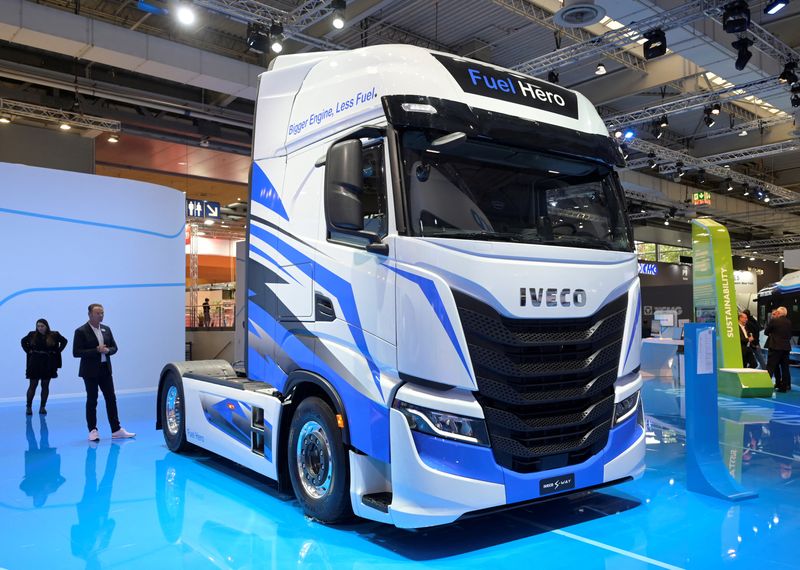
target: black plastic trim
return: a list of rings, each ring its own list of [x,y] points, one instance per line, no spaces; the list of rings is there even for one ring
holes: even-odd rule
[[[298,385],[304,383],[311,383],[321,388],[334,404],[335,413],[340,414],[344,421],[345,429],[342,430],[343,441],[345,445],[350,445],[349,430],[349,425],[346,411],[343,402],[341,398],[331,383],[323,377],[308,371],[300,370],[290,374],[284,387],[284,392],[288,397],[292,396],[293,392]]]

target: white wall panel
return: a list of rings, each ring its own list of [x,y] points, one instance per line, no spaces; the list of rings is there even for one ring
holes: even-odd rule
[[[5,366],[4,380],[0,385],[0,400],[23,400],[27,382],[25,378],[25,357],[19,341],[33,327],[37,318],[44,317],[71,342],[63,354],[64,366],[51,384],[52,396],[83,395],[83,382],[77,377],[78,361],[71,355],[74,330],[87,321],[87,305],[95,301],[105,305],[105,324],[111,327],[120,350],[113,358],[114,378],[118,393],[150,390],[156,387],[161,368],[168,361],[183,360],[185,334],[184,327],[184,198],[181,192],[148,183],[4,163],[0,163],[0,262],[4,270],[0,286],[0,357]]]

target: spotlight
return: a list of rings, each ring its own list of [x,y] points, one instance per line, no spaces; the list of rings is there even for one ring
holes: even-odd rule
[[[11,122],[11,118],[9,116],[3,115],[1,116],[0,117],[0,124],[8,124]]]
[[[708,115],[705,115],[703,120],[707,127],[711,127],[715,125],[715,121],[713,118],[710,114],[706,114]]]
[[[283,27],[282,23],[278,22],[273,22],[270,28],[271,50],[275,53],[280,53],[283,48],[282,42],[283,38]]]
[[[666,115],[662,115],[662,116],[659,121],[659,126],[662,128],[667,128],[669,125],[668,118]]]
[[[744,32],[749,28],[751,15],[747,1],[743,0],[737,0],[725,5],[723,13],[723,27],[726,32],[734,34]]]
[[[618,130],[614,132],[614,137],[618,139],[622,137],[623,135],[622,131]]]
[[[623,143],[623,144],[620,145],[620,149],[622,153],[624,159],[627,160],[629,156],[629,150],[627,145]]]
[[[797,68],[797,64],[794,60],[790,60],[785,63],[783,70],[779,76],[780,83],[786,83],[793,84],[798,81],[798,77],[794,70]]]
[[[743,196],[749,196],[750,194],[750,189],[748,184],[744,184],[743,187]]]
[[[608,72],[607,71],[603,63],[598,63],[598,64],[595,71],[595,75],[601,76],[606,74]]]
[[[656,169],[657,167],[656,156],[654,152],[650,152],[649,154],[648,152],[648,167],[651,169]]]
[[[547,81],[554,84],[558,84],[559,82],[559,74],[558,72],[554,70],[550,70],[547,77]]]
[[[670,224],[670,218],[669,214],[665,214],[664,223],[665,226],[669,226]]]
[[[680,161],[676,163],[676,173],[679,178],[683,177],[685,175],[684,164],[684,163]]]
[[[771,200],[770,196],[768,195],[767,194],[764,198],[764,202],[767,203],[769,203]]]
[[[743,137],[748,136],[748,131],[745,129],[738,134],[739,137]]]
[[[719,103],[714,103],[711,108],[711,114],[716,116],[720,114],[721,110],[721,104]]]
[[[333,9],[333,13],[332,26],[336,29],[343,29],[345,22],[345,18],[346,0],[333,0],[330,5]]]
[[[698,183],[703,184],[706,182],[705,175],[705,170],[701,168],[698,172],[698,180],[697,178]]]
[[[667,44],[665,32],[661,29],[655,29],[644,33],[643,35],[646,41],[643,44],[643,56],[645,60],[653,59],[665,54],[667,49]]]
[[[764,9],[764,13],[769,15],[773,15],[777,13],[784,8],[788,4],[788,0],[786,1],[774,0],[767,3]]]
[[[117,135],[111,134],[107,139],[107,141],[112,144],[115,144],[119,142],[119,138]]]
[[[726,188],[726,192],[727,190],[729,192],[733,190],[732,178],[729,177],[725,179]]]
[[[71,127],[69,124],[65,123],[61,123],[59,126],[60,129],[64,131],[67,131],[71,129]]]
[[[731,44],[733,48],[737,50],[737,57],[735,61],[735,68],[740,71],[744,69],[752,56],[752,52],[748,49],[754,42],[748,38],[742,37]]]
[[[262,25],[257,23],[248,23],[247,30],[246,44],[249,50],[261,54],[265,53],[269,48],[269,38],[268,34]]]
[[[176,17],[180,24],[187,26],[194,24],[196,17],[193,7],[191,3],[181,2],[178,6],[176,10]]]
[[[633,131],[629,130],[624,133],[624,138],[625,140],[629,140],[633,138],[635,135],[635,133]]]
[[[800,95],[796,94],[793,94],[790,100],[792,107],[800,107]]]

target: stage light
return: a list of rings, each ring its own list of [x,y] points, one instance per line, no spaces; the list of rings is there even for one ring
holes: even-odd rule
[[[252,23],[248,23],[247,30],[246,44],[251,52],[262,54],[269,50],[269,36],[267,32],[261,24],[250,22]]]
[[[336,29],[343,29],[345,22],[345,18],[346,0],[333,0],[331,3],[331,8],[333,8],[333,13],[332,26]]]
[[[710,114],[706,114],[708,115],[705,115],[703,120],[707,127],[711,127],[715,125],[715,121],[713,118]]]
[[[743,137],[748,136],[749,132],[745,129],[738,134],[739,137]]]
[[[11,122],[11,118],[5,115],[1,115],[3,116],[0,116],[0,124],[8,124]]]
[[[61,123],[59,126],[60,129],[64,131],[67,131],[71,129],[71,127],[69,124],[65,123]]]
[[[547,81],[554,84],[558,84],[559,82],[559,73],[555,70],[550,70],[548,73],[547,77]]]
[[[721,104],[719,103],[714,103],[711,108],[711,114],[715,115],[715,116],[720,114],[721,110]]]
[[[175,13],[177,19],[179,23],[185,26],[189,26],[195,23],[196,17],[193,7],[191,3],[181,2],[178,6]]]
[[[599,63],[597,66],[595,71],[595,75],[601,76],[606,74],[608,72],[607,71],[603,63]]]
[[[701,168],[698,172],[698,183],[703,184],[706,182],[705,175],[705,170]]]
[[[629,130],[624,133],[624,138],[625,140],[629,140],[633,138],[635,135],[635,133],[633,131]]]
[[[270,28],[271,50],[275,53],[280,53],[283,48],[282,40],[283,42],[283,27],[282,23],[278,22],[273,22]]]
[[[738,0],[725,5],[723,13],[723,29],[728,33],[736,34],[745,32],[749,28],[751,15],[747,1],[742,0]]]
[[[662,116],[659,121],[659,126],[662,128],[667,128],[669,125],[668,119],[667,115],[662,115]]]
[[[788,4],[788,0],[786,1],[774,0],[767,3],[764,9],[764,13],[769,15],[773,15],[777,13],[784,8]]]
[[[726,187],[726,191],[730,192],[731,191],[733,190],[732,178],[729,177],[725,179]]]
[[[800,107],[800,95],[796,94],[793,94],[790,100],[792,107]]]
[[[623,135],[622,131],[617,130],[617,131],[614,132],[614,137],[618,139],[622,137]]]
[[[676,163],[676,173],[679,178],[685,176],[684,163],[680,161]]]
[[[119,137],[116,135],[111,134],[107,139],[108,142],[112,144],[115,144],[119,142]]]
[[[749,196],[750,192],[749,186],[748,184],[744,184],[743,187],[743,196]],[[747,247],[749,247],[748,245]]]
[[[661,29],[655,29],[644,33],[643,36],[646,40],[643,44],[643,56],[646,61],[664,55],[667,50],[667,44],[665,32]]]
[[[795,72],[798,64],[794,61],[790,60],[785,63],[783,70],[779,76],[780,83],[786,83],[793,84],[798,81],[798,77]]]
[[[735,68],[740,71],[743,71],[753,54],[748,49],[754,42],[748,38],[742,37],[731,44],[733,48],[737,50],[737,57],[735,61]]]

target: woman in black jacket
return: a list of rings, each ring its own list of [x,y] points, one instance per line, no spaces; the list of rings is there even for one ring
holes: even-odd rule
[[[27,400],[26,415],[32,415],[32,404],[37,385],[41,380],[41,399],[39,413],[46,416],[46,404],[49,393],[49,383],[51,379],[57,377],[57,370],[62,366],[61,353],[69,342],[59,332],[50,330],[48,322],[43,318],[36,321],[36,330],[31,331],[21,339],[21,345],[27,356],[26,376],[29,380],[29,387],[27,391]]]

